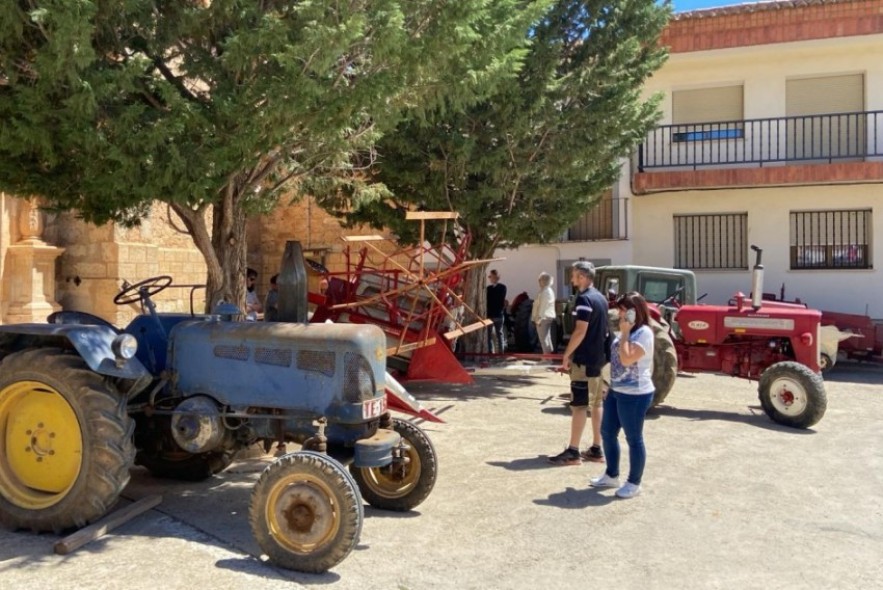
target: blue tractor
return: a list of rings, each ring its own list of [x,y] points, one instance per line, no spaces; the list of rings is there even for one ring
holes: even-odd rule
[[[363,520],[363,498],[377,508],[404,511],[419,505],[431,492],[438,471],[435,450],[423,431],[408,421],[390,417],[385,390],[386,339],[380,328],[370,325],[306,323],[306,278],[300,244],[289,241],[279,279],[281,322],[243,322],[236,306],[220,306],[217,314],[158,313],[151,297],[173,284],[170,276],[158,276],[125,287],[113,300],[120,305],[140,303],[144,312],[122,330],[94,315],[66,310],[52,315],[48,324],[0,325],[0,523],[8,527],[57,532],[83,526],[105,514],[126,486],[133,463],[145,466],[154,476],[188,480],[206,479],[228,467],[237,451],[261,442],[268,453],[274,444],[298,442],[301,450],[280,456],[266,468],[252,492],[249,515],[252,531],[262,551],[283,568],[322,573],[342,561],[358,542]]]

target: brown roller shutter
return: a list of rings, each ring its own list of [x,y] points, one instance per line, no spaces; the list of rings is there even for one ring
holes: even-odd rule
[[[672,92],[672,123],[676,125],[731,121],[740,121],[744,118],[743,103],[743,86],[739,85],[730,86],[676,91]]]
[[[853,74],[812,78],[792,79],[786,81],[786,113],[790,118],[786,127],[789,159],[821,160],[834,159],[861,159],[865,152],[866,118],[864,114],[864,78],[862,74]]]

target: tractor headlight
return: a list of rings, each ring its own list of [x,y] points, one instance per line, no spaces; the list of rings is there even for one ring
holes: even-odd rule
[[[120,334],[114,338],[111,346],[113,354],[118,362],[123,362],[134,357],[137,351],[138,344],[136,338],[130,334]]]

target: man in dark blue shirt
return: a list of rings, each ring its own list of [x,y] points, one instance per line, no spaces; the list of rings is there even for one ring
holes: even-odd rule
[[[494,269],[489,271],[486,293],[487,318],[493,321],[493,325],[488,327],[488,351],[500,354],[505,351],[506,342],[504,326],[504,311],[505,307],[507,290],[505,285],[499,282],[499,273]]]
[[[570,374],[572,398],[570,404],[572,413],[569,446],[560,454],[549,459],[555,465],[577,465],[581,463],[579,445],[587,419],[587,407],[591,406],[592,446],[582,454],[582,459],[599,462],[604,460],[600,445],[601,410],[604,387],[601,371],[606,362],[606,345],[608,333],[608,306],[606,298],[592,286],[596,270],[590,261],[578,261],[573,264],[571,270],[571,281],[578,291],[573,311],[574,327],[569,343],[563,355],[561,370]]]

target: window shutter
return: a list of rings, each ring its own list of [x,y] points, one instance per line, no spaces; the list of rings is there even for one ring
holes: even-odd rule
[[[862,74],[786,80],[786,115],[791,116],[856,112],[864,110],[864,86]]]
[[[698,89],[674,91],[672,95],[672,124],[690,124],[732,121],[740,121],[744,118],[743,103],[743,85]]]

